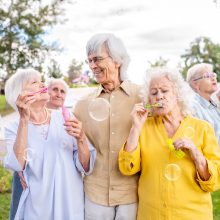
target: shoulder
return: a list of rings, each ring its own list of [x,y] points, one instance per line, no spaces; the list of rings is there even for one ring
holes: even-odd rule
[[[208,129],[213,129],[213,127],[208,121],[192,116],[188,116],[187,119],[188,119],[188,123],[195,126],[197,129],[208,130],[206,129],[210,130]]]

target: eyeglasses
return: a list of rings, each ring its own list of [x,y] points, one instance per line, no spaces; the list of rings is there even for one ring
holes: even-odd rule
[[[94,57],[91,59],[85,60],[86,63],[90,65],[92,62],[96,64],[97,64],[101,63],[104,59],[111,57],[110,58],[112,57],[109,56],[105,57]]]
[[[217,76],[217,74],[213,72],[207,72],[205,73],[201,76],[197,78],[196,78],[192,80],[195,81],[202,79],[212,78],[216,78]]]

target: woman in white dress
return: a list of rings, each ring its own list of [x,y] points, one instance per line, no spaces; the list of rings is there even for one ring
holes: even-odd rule
[[[18,120],[8,125],[5,130],[5,134],[7,146],[7,154],[5,158],[5,167],[17,171],[22,171],[24,176],[27,187],[22,193],[15,219],[17,220],[84,220],[84,196],[82,174],[88,175],[93,169],[96,153],[94,149],[88,141],[82,129],[82,123],[71,115],[67,119],[66,114],[63,116],[61,111],[55,110],[47,110],[46,105],[49,98],[46,88],[41,80],[41,76],[39,72],[31,69],[17,71],[6,83],[5,92],[7,102],[16,110],[20,113]]]

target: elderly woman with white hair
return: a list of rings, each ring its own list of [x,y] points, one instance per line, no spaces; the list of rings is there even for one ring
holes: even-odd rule
[[[50,78],[47,84],[48,89],[48,93],[50,97],[48,102],[47,103],[47,108],[54,109],[60,109],[64,104],[66,96],[68,92],[69,87],[66,82],[62,79],[58,78]]]
[[[50,110],[45,107],[49,97],[47,89],[41,79],[40,73],[32,69],[18,70],[6,83],[5,90],[6,100],[13,108],[19,112],[19,119],[6,127],[5,133],[7,148],[7,154],[5,158],[5,167],[18,172],[22,170],[27,186],[21,196],[15,218],[17,220],[23,219],[26,220],[32,219],[57,220],[84,220],[84,200],[83,181],[81,176],[81,172],[88,174],[92,171],[95,158],[95,150],[89,143],[82,129],[82,123],[70,114],[68,118],[59,111]]]
[[[213,97],[214,93],[218,91],[217,76],[217,74],[213,71],[213,67],[211,64],[205,63],[194,64],[191,68],[188,69],[186,79],[189,84],[193,90],[194,92],[194,100],[193,104],[194,110],[194,115],[199,118],[208,121],[214,128],[218,141],[219,147],[220,145],[220,111]]]
[[[212,202],[210,192],[220,188],[220,151],[214,131],[211,125],[206,122],[190,116],[190,89],[179,72],[164,68],[158,69],[150,70],[147,75],[146,87],[144,91],[146,103],[145,107],[142,103],[135,105],[131,114],[133,121],[129,136],[125,144],[119,154],[119,167],[121,172],[125,175],[132,175],[140,171],[140,176],[138,188],[139,202],[137,220],[144,220],[165,219],[163,220],[176,219],[186,220],[191,219],[209,220],[213,219],[212,212]],[[151,113],[149,117],[149,110]]]

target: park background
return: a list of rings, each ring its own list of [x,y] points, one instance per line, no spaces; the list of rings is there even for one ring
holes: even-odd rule
[[[113,33],[123,39],[131,58],[131,63],[128,70],[129,76],[132,81],[141,84],[149,67],[162,66],[168,66],[172,68],[178,68],[184,77],[188,68],[199,62],[205,62],[213,64],[214,70],[217,74],[220,82],[220,30],[219,26],[220,16],[220,2],[216,0],[148,0],[141,0],[135,1],[127,0],[11,0],[0,0],[0,114],[4,116],[10,114],[13,110],[5,103],[4,88],[6,80],[19,68],[33,67],[41,72],[45,80],[51,77],[64,79],[71,88],[95,86],[96,84],[86,62],[85,46],[87,41],[93,34],[102,32]],[[11,188],[11,174],[2,167],[3,154],[0,150],[0,220],[8,219]],[[213,199],[215,220],[220,220],[220,191],[212,193]],[[4,126],[0,119],[0,127]]]

